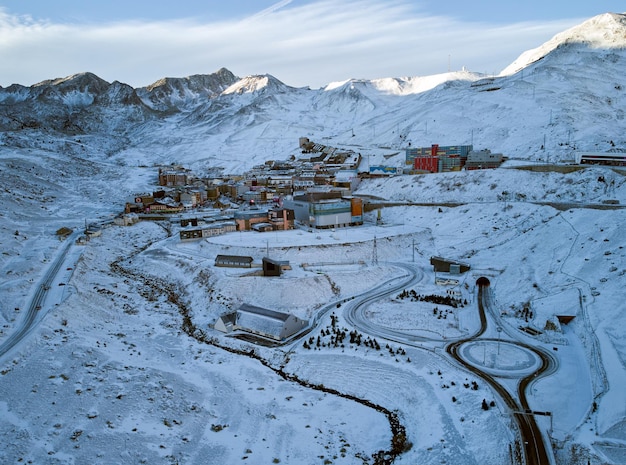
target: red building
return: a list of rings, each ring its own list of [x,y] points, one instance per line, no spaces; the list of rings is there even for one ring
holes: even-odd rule
[[[467,158],[468,153],[472,150],[472,146],[441,146],[434,144],[430,147],[411,148],[406,150],[406,164],[411,165],[415,171],[429,172],[434,173],[458,170],[462,169]]]

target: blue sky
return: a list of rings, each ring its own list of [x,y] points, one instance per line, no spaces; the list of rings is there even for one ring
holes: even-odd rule
[[[159,20],[195,18],[201,21],[221,20],[229,18],[241,18],[249,16],[282,2],[270,0],[230,0],[224,1],[186,0],[182,2],[174,2],[170,0],[109,0],[105,1],[49,0],[6,0],[0,2],[11,14],[30,15],[38,19],[49,19],[54,21],[89,22],[116,21],[131,19],[146,20]],[[626,7],[615,1],[603,0],[585,1],[533,0],[515,1],[422,0],[411,2],[417,10],[428,14],[450,16],[466,21],[485,21],[497,24],[524,21],[541,21],[571,18],[587,18],[606,12],[623,12]],[[290,5],[297,6],[315,3],[313,0],[293,0]]]
[[[214,72],[223,66],[240,76],[269,73],[289,85],[319,87],[334,81],[349,79],[431,75],[464,68],[477,72],[498,73],[525,51],[540,45],[557,33],[601,13],[626,11],[623,2],[615,0],[575,1],[527,0],[523,2],[434,0],[237,0],[215,1],[187,0],[183,2],[130,0],[86,1],[62,0],[0,0],[0,87],[16,83],[30,85],[43,80],[90,70],[109,82],[116,80],[138,87],[147,85],[163,77],[177,77]]]

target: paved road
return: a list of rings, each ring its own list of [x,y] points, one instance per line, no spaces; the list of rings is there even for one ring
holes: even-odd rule
[[[383,200],[372,200],[364,203],[364,211],[369,212],[377,210],[381,208],[400,206],[415,206],[438,207],[448,207],[453,208],[466,205],[501,203],[505,201],[466,202],[394,202]],[[588,203],[535,201],[519,202],[510,201],[509,203],[525,203],[537,205],[549,206],[561,211],[566,211],[572,209],[616,210],[622,209],[626,208],[626,205],[621,204]]]
[[[409,335],[400,331],[382,327],[371,322],[365,316],[364,311],[371,303],[389,295],[394,294],[404,289],[417,283],[423,277],[423,273],[417,268],[408,264],[402,263],[394,263],[394,266],[404,269],[406,273],[398,279],[388,282],[356,297],[352,300],[347,302],[344,308],[344,317],[349,324],[370,335],[384,338],[391,341],[403,343],[415,343],[435,340],[424,337],[413,335]]]
[[[0,357],[2,357],[22,341],[35,325],[38,315],[44,304],[49,289],[62,266],[70,249],[74,243],[79,233],[75,232],[66,239],[57,256],[51,264],[43,277],[38,284],[22,319],[5,341],[0,344]]]
[[[343,306],[343,312],[347,322],[358,328],[363,328],[367,327],[372,331],[367,334],[377,334],[379,327],[370,324],[359,312],[363,310],[369,303],[396,292],[418,281],[423,277],[423,273],[415,267],[404,263],[393,263],[392,266],[396,266],[404,269],[406,273],[399,277],[394,277],[359,295],[329,303],[318,310],[305,330],[294,335],[285,341],[275,344],[275,346],[282,345],[288,346],[286,353],[293,351],[300,343],[301,338],[317,327],[322,318],[332,311]],[[394,341],[392,331],[389,330],[384,337]],[[408,337],[401,333],[397,333],[401,336]]]
[[[526,396],[527,387],[536,380],[554,370],[556,363],[550,353],[521,342],[507,341],[534,353],[542,361],[536,370],[520,380],[516,399],[496,378],[464,360],[459,350],[464,344],[479,339],[488,328],[487,309],[493,314],[498,313],[489,308],[491,301],[489,287],[479,285],[477,298],[480,321],[480,327],[475,334],[448,344],[445,348],[447,353],[457,362],[486,382],[499,394],[518,426],[521,440],[520,458],[527,465],[546,465],[554,462],[546,447],[542,433],[535,420],[535,415],[530,411]],[[393,265],[406,269],[406,274],[394,281],[388,282],[347,302],[344,306],[343,314],[347,322],[364,333],[414,347],[430,346],[434,343],[443,344],[441,338],[431,338],[402,333],[402,331],[382,327],[368,320],[364,310],[373,302],[386,296],[395,293],[419,282],[423,275],[414,267],[409,264],[397,263]]]
[[[465,361],[459,352],[459,348],[464,344],[480,337],[487,329],[487,321],[485,307],[490,303],[489,294],[489,287],[479,285],[477,298],[481,324],[479,331],[475,335],[449,344],[446,348],[448,354],[467,369],[489,383],[500,396],[512,414],[518,426],[521,437],[523,456],[527,465],[546,465],[554,462],[548,454],[541,431],[535,420],[535,415],[530,411],[526,397],[526,389],[528,385],[553,368],[554,362],[550,355],[527,344],[516,342],[510,342],[526,349],[536,354],[541,361],[539,368],[520,380],[518,387],[518,401],[491,375],[481,370],[475,366]]]

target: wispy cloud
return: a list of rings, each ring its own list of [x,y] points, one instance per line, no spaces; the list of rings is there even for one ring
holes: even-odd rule
[[[60,77],[83,71],[92,71],[108,81],[118,80],[136,86],[147,85],[162,77],[209,73],[225,66],[238,75],[270,73],[290,85],[319,87],[330,82],[354,77],[371,79],[381,77],[429,75],[463,67],[480,72],[499,72],[524,51],[537,46],[557,33],[575,24],[572,20],[540,23],[519,23],[506,26],[460,22],[448,17],[426,15],[406,0],[350,0],[339,2],[324,0],[302,6],[293,6],[290,0],[284,0],[248,19],[205,23],[191,20],[152,22],[133,21],[101,24],[58,24],[11,16],[0,10],[0,85],[5,86],[15,82],[27,85],[49,78]]]
[[[263,17],[275,12],[281,8],[285,7],[286,6],[292,2],[292,0],[282,0],[259,12],[254,15],[253,15],[252,19]]]

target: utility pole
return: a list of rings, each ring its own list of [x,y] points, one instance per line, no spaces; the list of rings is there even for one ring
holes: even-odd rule
[[[372,262],[375,266],[376,265],[378,264],[377,247],[377,243],[376,236],[374,236],[373,247]]]

